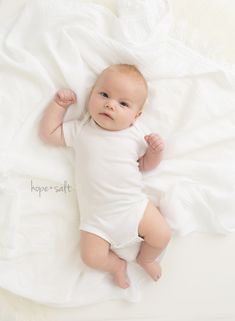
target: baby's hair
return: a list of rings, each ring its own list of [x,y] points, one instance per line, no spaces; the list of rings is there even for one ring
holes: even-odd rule
[[[133,76],[142,81],[145,87],[146,91],[148,91],[148,88],[147,83],[143,75],[135,65],[129,64],[114,64],[105,69],[105,70],[110,69],[117,70],[126,74],[129,74]]]

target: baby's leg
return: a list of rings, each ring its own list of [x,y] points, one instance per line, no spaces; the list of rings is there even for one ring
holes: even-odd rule
[[[117,285],[122,288],[126,288],[130,286],[129,285],[127,276],[126,271],[126,265],[127,265],[126,261],[118,257],[114,252],[110,250],[110,244],[106,241],[100,237],[94,234],[85,231],[81,231],[80,238],[80,245],[81,257],[84,263],[90,267],[100,270],[112,273],[114,276],[114,280]]]
[[[145,211],[143,218],[140,223],[139,228],[139,234],[144,240],[141,244],[139,252],[137,256],[137,261],[156,282],[161,275],[161,270],[159,264],[155,261],[156,259],[164,249],[167,245],[169,241],[171,236],[171,232],[169,227],[165,220],[159,211],[154,205],[153,203],[149,202]]]

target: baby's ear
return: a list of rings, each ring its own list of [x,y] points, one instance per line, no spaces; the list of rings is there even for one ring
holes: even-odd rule
[[[135,120],[137,120],[137,118],[141,116],[142,112],[142,110],[138,111],[138,112],[135,117]]]

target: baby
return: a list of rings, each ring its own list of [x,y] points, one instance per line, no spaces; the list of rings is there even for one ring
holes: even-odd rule
[[[167,245],[171,236],[170,228],[159,211],[147,197],[144,191],[141,171],[148,171],[158,165],[162,158],[163,146],[163,140],[156,134],[151,134],[144,136],[136,120],[140,117],[148,92],[146,81],[138,69],[133,65],[119,64],[109,66],[98,77],[91,91],[87,105],[87,116],[81,121],[75,120],[62,123],[67,107],[76,102],[76,95],[71,89],[60,89],[46,109],[40,123],[39,135],[44,142],[52,145],[73,147],[75,151],[76,183],[80,214],[80,247],[81,257],[84,263],[92,268],[112,273],[115,283],[120,287],[125,289],[129,286],[129,282],[126,271],[127,263],[115,253],[115,249],[123,248],[135,242],[141,242],[139,252],[136,258],[137,262],[156,282],[161,275],[161,269],[156,259]]]

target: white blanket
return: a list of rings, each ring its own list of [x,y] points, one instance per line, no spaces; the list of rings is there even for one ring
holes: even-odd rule
[[[158,205],[176,233],[185,234],[194,231],[204,231],[226,233],[235,231],[235,201],[234,197],[235,183],[235,74],[233,70],[204,58],[170,37],[171,18],[167,2],[162,0],[131,1],[117,0],[118,16],[101,6],[76,0],[64,0],[50,1],[35,0],[28,3],[17,18],[0,30],[0,64],[1,68],[0,89],[0,135],[1,139],[0,168],[0,286],[41,303],[60,306],[78,306],[104,300],[123,298],[135,302],[141,297],[140,284],[149,280],[134,262],[128,263],[128,273],[131,283],[130,289],[123,290],[115,287],[109,274],[92,270],[82,264],[79,254],[79,214],[75,194],[73,152],[65,148],[50,147],[41,142],[38,136],[38,126],[44,108],[59,87],[70,87],[77,93],[79,104],[71,107],[66,115],[66,120],[82,116],[87,95],[96,75],[108,65],[114,63],[134,63],[140,68],[149,83],[150,93],[142,120],[146,130],[160,133],[166,141],[164,159],[157,169],[144,175],[148,196]],[[137,249],[132,248],[121,254],[132,261]]]

